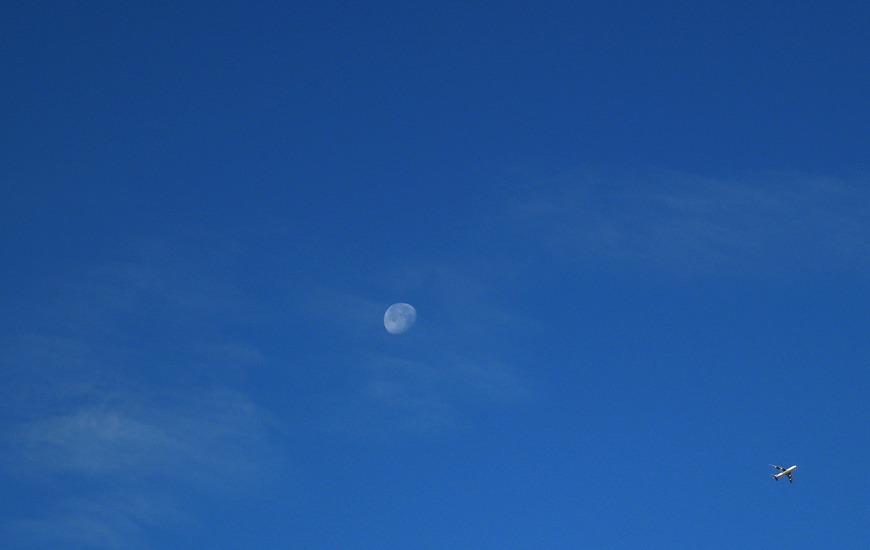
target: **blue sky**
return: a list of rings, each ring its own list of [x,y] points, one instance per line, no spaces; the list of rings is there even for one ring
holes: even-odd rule
[[[0,18],[0,167],[0,492],[0,541],[4,547],[30,549],[311,548],[382,549],[773,548],[857,547],[870,537],[870,425],[867,280],[870,275],[870,80],[870,9],[855,3],[531,3],[150,3],[139,5],[83,2],[6,5]],[[382,324],[385,309],[398,301],[416,306],[417,322],[407,333],[391,336]],[[799,466],[793,485],[770,479],[770,463]]]

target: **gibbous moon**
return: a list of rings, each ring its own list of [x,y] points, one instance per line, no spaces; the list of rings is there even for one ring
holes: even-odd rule
[[[406,303],[397,303],[390,306],[387,310],[384,316],[384,325],[387,331],[393,334],[400,334],[406,332],[414,323],[416,319],[416,311],[413,306]]]

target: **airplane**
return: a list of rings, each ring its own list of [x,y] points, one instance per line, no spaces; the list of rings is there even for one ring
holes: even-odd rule
[[[781,471],[776,474],[770,474],[776,481],[780,477],[784,475],[788,476],[789,482],[793,482],[793,477],[791,472],[798,466],[794,465],[788,468],[785,468],[771,464],[772,467],[776,468]]]

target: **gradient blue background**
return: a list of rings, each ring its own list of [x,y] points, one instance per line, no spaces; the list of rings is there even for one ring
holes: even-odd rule
[[[858,548],[870,538],[868,278],[870,274],[870,9],[861,3],[533,2],[328,2],[234,3],[7,2],[0,12],[0,543],[7,549],[193,549]],[[382,313],[393,302],[409,302],[419,310],[416,326],[398,337],[384,331]],[[770,463],[798,466],[793,484],[772,481]]]

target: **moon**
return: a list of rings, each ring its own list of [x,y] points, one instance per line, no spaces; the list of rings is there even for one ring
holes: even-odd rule
[[[392,334],[400,334],[406,332],[414,323],[416,319],[416,311],[414,307],[406,303],[397,303],[390,306],[386,311],[384,318],[384,325],[387,331]]]

